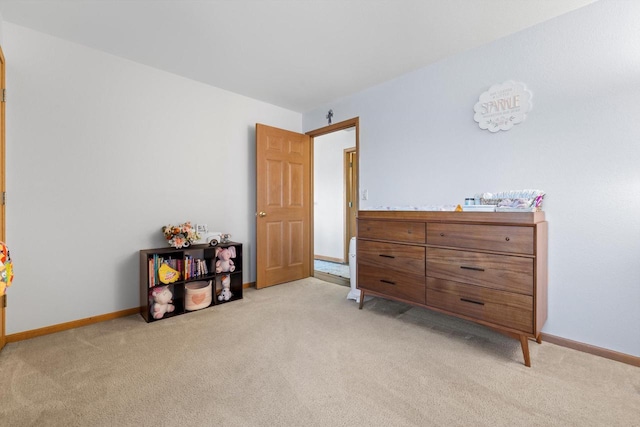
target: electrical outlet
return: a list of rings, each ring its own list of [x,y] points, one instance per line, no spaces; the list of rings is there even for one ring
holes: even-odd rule
[[[368,200],[368,191],[367,189],[363,189],[361,192],[361,200]]]
[[[208,228],[207,224],[197,224],[196,227],[196,232],[199,234],[204,234],[208,232]]]

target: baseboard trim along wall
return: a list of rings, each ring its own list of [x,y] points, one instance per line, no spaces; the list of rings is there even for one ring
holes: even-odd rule
[[[333,275],[315,270],[313,276],[321,280],[340,285],[346,286],[350,286],[350,279],[348,279],[338,276]]]
[[[314,255],[314,259],[331,262],[334,262],[343,264],[346,262],[345,260],[341,258],[331,257],[320,255]]]
[[[541,334],[543,341],[591,354],[631,365],[640,367],[640,357],[638,357],[591,345],[544,333]]]
[[[140,313],[140,307],[129,309],[107,314],[100,315],[63,323],[46,327],[28,331],[7,335],[7,341],[8,343],[20,341],[67,330],[105,321]]]
[[[117,318],[124,317],[140,313],[140,307],[139,307],[129,309],[102,315],[94,316],[82,319],[63,323],[46,327],[8,335],[6,337],[6,342],[8,343],[21,341],[37,337],[93,324]],[[243,283],[243,289],[255,287],[255,282]]]

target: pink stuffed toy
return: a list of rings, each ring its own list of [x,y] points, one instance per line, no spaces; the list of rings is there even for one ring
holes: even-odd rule
[[[234,263],[231,258],[236,258],[236,250],[235,246],[231,246],[224,248],[216,248],[215,254],[217,258],[216,265],[216,273],[225,272],[232,272],[236,269]]]
[[[172,303],[172,293],[168,286],[162,286],[156,288],[152,290],[152,295],[154,302],[152,308],[152,315],[154,319],[161,319],[165,313],[171,313],[176,309]]]

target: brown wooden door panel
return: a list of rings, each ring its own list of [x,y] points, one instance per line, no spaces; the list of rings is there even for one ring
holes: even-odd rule
[[[351,238],[356,236],[357,224],[356,226],[358,199],[358,191],[356,187],[357,165],[357,152],[355,147],[353,148],[345,149],[344,181],[345,185],[344,191],[345,197],[345,231],[344,254],[344,259],[348,261],[349,257],[348,253]]]
[[[5,103],[3,100],[0,104],[0,192],[4,193],[6,191],[5,182]],[[6,319],[5,315],[6,295],[0,298],[0,351],[6,343]],[[0,49],[0,92],[4,91],[5,87],[5,60],[1,47]],[[0,241],[5,241],[5,205],[3,202],[0,206]]]
[[[6,345],[6,341],[5,314],[5,307],[4,309],[6,295],[4,295],[0,297],[0,351]]]
[[[303,278],[310,276],[310,230],[311,212],[310,199],[311,189],[310,138],[306,135],[258,124],[256,124],[256,196],[257,200],[256,233],[257,238],[256,251],[256,287],[260,288]]]
[[[284,203],[282,199],[283,195],[282,190],[284,186],[284,164],[282,160],[278,159],[265,159],[266,173],[266,177],[268,181],[268,184],[264,190],[266,193],[266,205],[271,208],[283,207]]]

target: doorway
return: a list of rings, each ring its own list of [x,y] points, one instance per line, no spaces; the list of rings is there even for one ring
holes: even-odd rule
[[[5,215],[5,206],[4,195],[6,190],[5,183],[5,95],[5,60],[3,52],[0,46],[0,135],[0,190],[2,199],[0,202],[0,241],[5,241],[5,226],[6,222]],[[0,350],[6,345],[6,317],[5,310],[7,303],[6,294],[0,297]]]
[[[313,275],[323,280],[350,287],[349,252],[350,239],[356,235],[355,220],[358,207],[358,189],[357,185],[358,169],[358,119],[356,118],[307,133],[312,137],[313,193],[313,237],[312,250]]]
[[[359,120],[357,117],[302,134],[261,124],[256,125],[256,288],[260,288],[316,275],[313,271],[314,257],[314,211],[311,196],[314,191],[313,166],[314,138],[342,130],[354,128],[351,132],[355,135],[355,145],[352,178],[353,194],[358,195],[358,173]],[[353,213],[358,211],[357,196],[351,203]],[[343,280],[341,284],[349,285],[349,280]],[[327,279],[337,277],[328,274]]]

